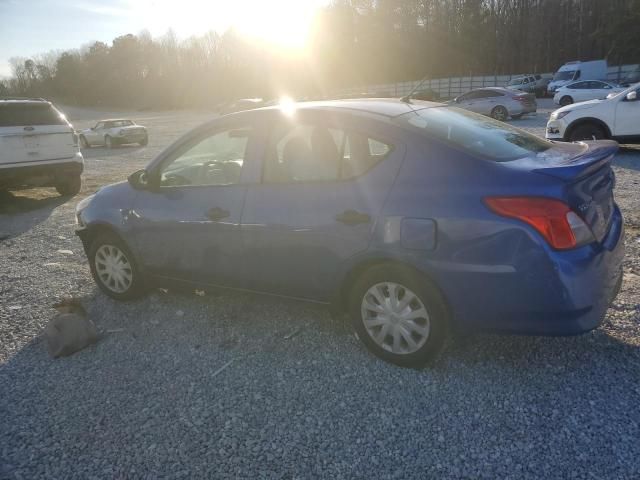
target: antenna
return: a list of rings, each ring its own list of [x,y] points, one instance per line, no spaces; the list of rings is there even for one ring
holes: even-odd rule
[[[402,97],[401,98],[400,100],[405,103],[411,104],[411,97],[424,83],[427,79],[429,75],[425,75],[421,80],[417,86],[412,89],[410,93]]]

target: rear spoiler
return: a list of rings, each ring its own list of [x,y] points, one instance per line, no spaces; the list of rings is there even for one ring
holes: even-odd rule
[[[611,163],[619,148],[618,143],[610,140],[602,140],[591,142],[583,142],[589,147],[585,152],[577,156],[570,158],[567,162],[548,167],[532,170],[538,173],[546,174],[566,181],[572,181],[585,177],[598,170],[607,164]]]

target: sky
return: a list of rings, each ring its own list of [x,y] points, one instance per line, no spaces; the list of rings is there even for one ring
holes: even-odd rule
[[[116,36],[148,30],[154,36],[161,36],[171,28],[180,39],[212,30],[221,32],[231,27],[265,40],[291,48],[302,48],[309,25],[317,8],[327,3],[327,0],[0,0],[0,78],[10,75],[9,59],[13,57],[29,57],[55,50],[73,49],[99,41],[110,43]]]

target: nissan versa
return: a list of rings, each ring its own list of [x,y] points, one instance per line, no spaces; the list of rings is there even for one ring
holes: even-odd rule
[[[77,205],[77,221],[94,279],[106,295],[123,300],[140,296],[148,285],[176,281],[228,287],[323,302],[349,313],[358,336],[375,355],[404,366],[420,366],[436,354],[450,328],[465,331],[489,330],[524,334],[571,335],[597,328],[620,287],[623,252],[623,220],[613,197],[615,179],[610,163],[617,150],[616,142],[553,143],[503,123],[455,107],[425,102],[404,103],[392,100],[353,100],[297,104],[294,109],[271,107],[224,116],[191,131],[125,182],[107,186]]]

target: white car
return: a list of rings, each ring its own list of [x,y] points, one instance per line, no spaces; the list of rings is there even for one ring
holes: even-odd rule
[[[557,89],[553,99],[555,104],[563,106],[575,103],[597,99],[603,99],[613,93],[619,93],[625,89],[612,83],[596,80],[585,80],[573,82]]]
[[[93,146],[104,146],[108,148],[112,148],[117,145],[137,143],[142,146],[148,145],[148,135],[145,127],[137,124],[131,120],[125,119],[108,119],[99,121],[95,126],[79,132],[79,140],[82,148],[87,148]]]
[[[617,140],[622,143],[640,143],[640,84],[636,84],[610,98],[603,100],[594,100],[565,106],[553,112],[547,124],[546,133],[546,139],[569,141],[592,140],[609,138]]]
[[[78,147],[73,127],[62,114],[48,101],[41,99],[0,99],[0,189],[14,189],[40,187],[54,187],[62,195],[75,195],[81,189],[81,176],[84,166],[83,158]]]

